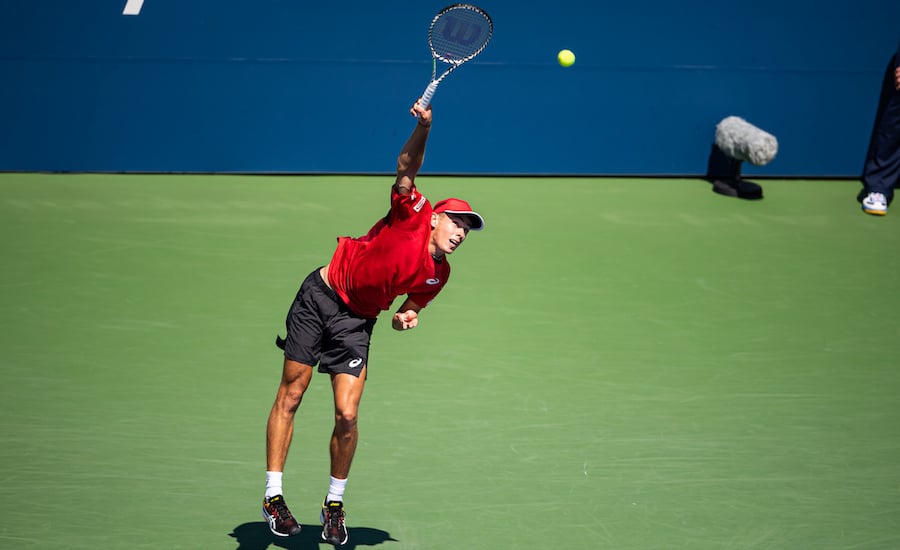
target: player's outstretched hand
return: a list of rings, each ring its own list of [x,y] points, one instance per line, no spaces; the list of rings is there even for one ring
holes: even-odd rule
[[[424,109],[420,106],[420,102],[418,99],[413,105],[410,110],[411,115],[418,118],[418,124],[425,127],[429,127],[432,122],[432,110],[430,105]]]
[[[407,311],[395,313],[392,320],[392,325],[394,329],[400,331],[414,328],[418,323],[418,319],[417,312],[408,309]]]

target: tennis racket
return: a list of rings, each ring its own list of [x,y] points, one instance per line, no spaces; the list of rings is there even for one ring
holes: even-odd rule
[[[442,9],[431,22],[428,35],[428,41],[432,54],[433,66],[431,80],[418,102],[422,108],[427,108],[438,86],[451,72],[483,51],[492,36],[493,26],[490,16],[482,9],[470,4],[453,4]],[[436,79],[438,61],[450,65],[442,75]]]

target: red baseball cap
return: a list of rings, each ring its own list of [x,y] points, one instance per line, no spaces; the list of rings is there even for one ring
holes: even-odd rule
[[[484,229],[484,220],[481,215],[474,211],[471,207],[468,202],[457,198],[447,198],[436,203],[433,208],[433,212],[438,213],[445,213],[454,214],[467,217],[470,221],[470,229],[477,231]]]

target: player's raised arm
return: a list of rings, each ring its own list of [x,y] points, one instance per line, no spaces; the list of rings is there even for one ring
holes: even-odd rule
[[[432,112],[430,107],[422,109],[416,101],[410,111],[412,115],[417,117],[417,123],[413,131],[401,150],[398,157],[397,170],[397,176],[394,186],[398,193],[405,195],[410,193],[416,175],[424,162],[425,148],[432,121]]]

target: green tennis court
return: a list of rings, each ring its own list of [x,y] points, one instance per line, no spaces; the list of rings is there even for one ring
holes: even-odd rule
[[[466,196],[488,221],[485,232],[473,234],[452,259],[453,275],[447,289],[422,315],[418,329],[397,334],[383,318],[376,327],[361,415],[360,442],[346,494],[350,548],[421,549],[609,548],[614,549],[900,549],[900,212],[879,218],[863,215],[855,203],[856,181],[761,180],[766,198],[753,202],[718,196],[700,179],[528,178],[446,178],[425,175],[416,181],[427,197]],[[265,176],[1,174],[0,178],[2,249],[0,328],[0,547],[14,549],[318,549],[318,510],[327,487],[331,397],[326,377],[318,375],[301,408],[285,475],[285,495],[305,532],[288,540],[271,537],[259,513],[264,483],[264,429],[282,366],[273,341],[301,279],[329,259],[338,234],[362,235],[387,209],[391,176]]]

